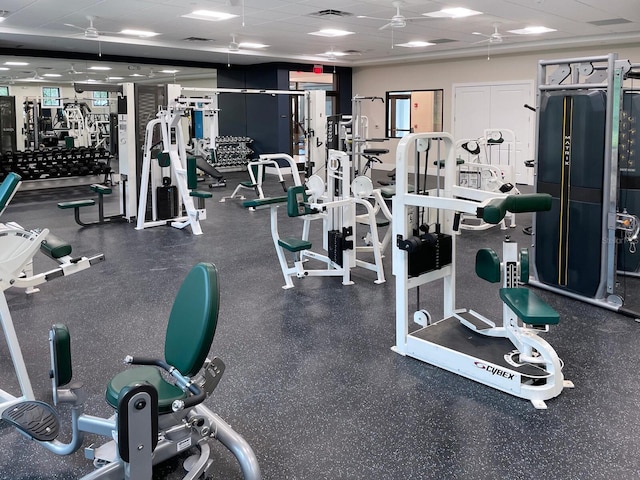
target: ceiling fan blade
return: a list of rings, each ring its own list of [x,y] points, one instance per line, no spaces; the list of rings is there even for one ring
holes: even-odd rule
[[[387,29],[392,28],[393,24],[390,22],[386,24],[380,27],[379,26],[379,30],[383,30]]]
[[[390,18],[375,17],[363,15],[359,15],[355,18],[371,19],[376,20],[388,21],[389,19]]]
[[[474,42],[473,41],[472,45],[482,44],[486,43],[490,43],[490,39],[489,38],[478,41]]]
[[[65,23],[64,26],[75,28],[83,31],[86,29],[84,27],[76,26],[78,25],[69,24]]]

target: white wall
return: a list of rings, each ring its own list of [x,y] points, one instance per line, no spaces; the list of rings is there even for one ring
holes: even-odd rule
[[[386,91],[396,91],[430,89],[444,89],[443,129],[449,132],[452,128],[452,85],[456,83],[495,82],[518,80],[536,80],[538,61],[542,59],[554,59],[600,55],[612,52],[618,53],[620,58],[627,58],[636,63],[640,61],[640,46],[630,46],[626,45],[587,49],[558,50],[516,55],[492,55],[491,59],[481,58],[430,61],[369,67],[356,67],[353,72],[353,95],[385,97]],[[379,102],[362,102],[362,114],[369,117],[369,138],[380,138],[385,136],[385,105]],[[388,169],[395,163],[395,151],[399,139],[393,139],[383,144],[376,144],[377,147],[390,149],[390,153],[382,157]]]

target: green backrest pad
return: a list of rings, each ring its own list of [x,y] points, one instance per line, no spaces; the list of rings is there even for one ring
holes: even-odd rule
[[[493,224],[498,224],[504,217],[507,212],[517,213],[541,211],[547,211],[551,209],[551,195],[547,194],[539,194],[531,194],[509,195],[505,197],[497,197],[490,200],[481,211],[481,218],[488,223]]]
[[[305,190],[304,184],[299,186],[293,186],[288,188],[287,193],[287,212],[289,217],[296,217],[313,213],[313,210],[306,205],[302,205],[308,201],[308,196]]]
[[[72,365],[70,343],[70,335],[67,326],[63,324],[54,324],[51,328],[51,335],[52,343],[51,348],[53,349],[55,362],[54,368],[57,373],[57,379],[56,386],[60,387],[69,383],[72,378]]]
[[[169,167],[171,163],[170,154],[167,152],[161,152],[157,154],[157,159],[160,167]]]
[[[496,283],[500,282],[501,278],[500,260],[498,255],[493,249],[487,248],[479,249],[476,255],[475,270],[477,275],[481,278],[491,283]]]
[[[200,263],[193,267],[183,282],[175,299],[170,315],[166,332],[164,356],[167,363],[177,368],[183,375],[190,376],[196,374],[200,369],[209,352],[215,333],[219,309],[219,289],[216,265],[209,263]]]
[[[196,157],[191,156],[187,158],[187,185],[188,189],[193,190],[198,188],[198,181],[196,169],[197,164]]]
[[[3,211],[11,199],[17,187],[21,180],[21,178],[17,173],[10,172],[3,181],[0,185],[0,213]]]

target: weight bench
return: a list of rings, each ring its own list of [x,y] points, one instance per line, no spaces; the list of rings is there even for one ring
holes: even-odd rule
[[[82,208],[96,205],[96,201],[93,199],[87,199],[62,202],[57,203],[58,208],[63,209],[74,209],[74,218],[77,224],[81,226],[87,226],[98,225],[118,221],[127,221],[121,214],[110,216],[104,216],[104,196],[112,194],[113,191],[111,187],[101,184],[90,184],[90,190],[98,195],[98,220],[94,222],[83,222],[80,217],[80,209]]]

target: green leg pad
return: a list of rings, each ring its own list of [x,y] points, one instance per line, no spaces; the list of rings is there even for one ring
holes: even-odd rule
[[[305,250],[311,249],[312,245],[310,242],[303,240],[295,238],[282,238],[278,240],[278,244],[285,249],[291,252],[297,252]]]

